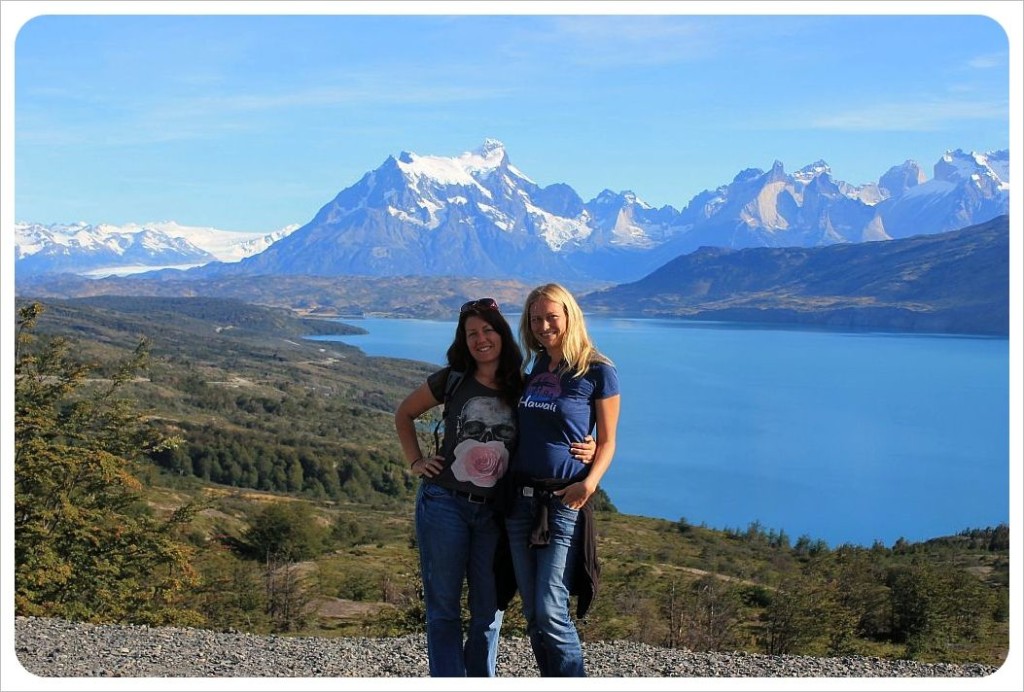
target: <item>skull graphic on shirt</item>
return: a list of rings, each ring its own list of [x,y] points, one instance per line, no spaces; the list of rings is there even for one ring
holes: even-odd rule
[[[481,487],[492,487],[508,468],[509,448],[517,435],[512,411],[497,397],[475,397],[468,400],[462,410],[459,418],[458,435],[459,441],[454,450],[455,458],[450,469],[457,480]]]

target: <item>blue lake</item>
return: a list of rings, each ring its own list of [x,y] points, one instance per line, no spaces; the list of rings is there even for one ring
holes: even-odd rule
[[[789,535],[791,542],[804,535],[835,546],[844,543],[871,545],[876,539],[890,547],[900,536],[912,542],[1009,521],[1009,343],[1008,339],[762,328],[686,321],[588,318],[588,328],[597,346],[617,364],[623,391],[617,454],[602,484],[620,512],[744,530],[753,522]],[[365,328],[369,335],[317,338],[344,341],[372,354],[441,364],[456,323],[424,320],[358,319],[342,321]]]

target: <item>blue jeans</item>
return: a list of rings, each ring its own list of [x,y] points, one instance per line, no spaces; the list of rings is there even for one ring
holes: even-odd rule
[[[499,633],[504,612],[498,609],[493,562],[500,534],[492,503],[475,504],[447,489],[425,482],[420,484],[416,500],[415,523],[426,609],[428,651],[430,676],[477,676],[495,676]],[[461,612],[462,586],[467,579],[469,588],[468,597],[470,617],[468,631],[464,643]]]
[[[518,496],[505,522],[507,528],[517,585],[521,595],[528,633],[541,676],[548,677],[585,677],[583,656],[579,636],[569,611],[570,587],[576,565],[576,557],[582,543],[581,527],[577,520],[579,512],[566,507],[557,497],[549,500],[549,516],[550,544],[544,547],[532,548],[528,545],[533,519],[533,498]]]

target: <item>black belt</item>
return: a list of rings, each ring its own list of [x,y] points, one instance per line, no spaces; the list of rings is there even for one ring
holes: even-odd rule
[[[474,504],[483,504],[491,502],[492,498],[488,496],[480,495],[458,490],[454,490],[455,495],[463,498]]]

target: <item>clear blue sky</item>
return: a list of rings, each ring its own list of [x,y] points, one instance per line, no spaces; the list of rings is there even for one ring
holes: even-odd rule
[[[164,221],[242,231],[271,231],[291,223],[304,224],[340,191],[399,151],[454,157],[492,137],[504,142],[512,163],[542,186],[565,181],[588,200],[604,189],[630,189],[652,204],[681,208],[700,191],[728,183],[741,170],[782,161],[787,172],[824,158],[837,178],[857,185],[876,180],[890,167],[913,158],[928,172],[946,149],[985,151],[1010,147],[1010,37],[995,15],[886,15],[438,16],[180,16],[42,15],[22,24],[14,48],[15,217],[17,221],[113,223]],[[188,12],[239,11],[235,5],[188,3]],[[829,12],[829,3],[789,3],[790,11]],[[104,11],[128,14],[149,3],[107,3]],[[997,3],[956,4],[964,13]],[[587,9],[588,3],[563,3],[562,12]],[[861,11],[887,11],[888,3],[868,3]],[[607,6],[630,12],[628,3]]]

